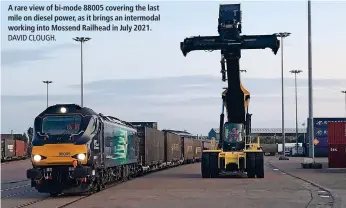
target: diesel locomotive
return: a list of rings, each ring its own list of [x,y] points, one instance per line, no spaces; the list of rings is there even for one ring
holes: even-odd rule
[[[39,192],[48,193],[52,195],[57,195],[61,193],[68,193],[85,192],[95,190],[99,190],[109,182],[123,178],[129,178],[139,173],[138,155],[136,137],[137,130],[131,124],[111,116],[106,116],[96,113],[92,109],[72,104],[59,104],[49,107],[35,118],[31,158],[33,168],[27,170],[27,178],[32,180],[32,187],[35,187]]]
[[[106,116],[96,112],[89,108],[73,104],[58,104],[49,107],[35,118],[33,138],[31,145],[31,154],[32,168],[27,170],[27,178],[31,180],[31,186],[36,188],[39,192],[48,193],[52,196],[56,196],[62,193],[82,193],[98,191],[110,182],[125,180],[139,176],[145,173],[200,160],[202,146],[209,141],[203,141],[193,138],[188,138],[173,131],[162,131],[141,125],[136,122],[130,123],[111,116]]]

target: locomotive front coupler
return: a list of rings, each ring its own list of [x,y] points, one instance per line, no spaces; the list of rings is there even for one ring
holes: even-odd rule
[[[36,180],[40,180],[44,177],[43,176],[41,172],[40,169],[36,168],[30,168],[32,169],[28,169],[26,175],[27,179]]]
[[[77,179],[81,179],[86,178],[94,173],[93,172],[93,171],[91,167],[89,166],[85,166],[81,165],[80,161],[74,160],[73,163],[74,170],[72,175],[73,177],[73,178]]]

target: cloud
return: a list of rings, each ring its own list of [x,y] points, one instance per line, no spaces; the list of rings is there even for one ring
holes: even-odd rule
[[[49,46],[32,49],[24,49],[20,48],[16,49],[2,49],[1,52],[1,66],[4,67],[9,66],[14,67],[30,62],[39,61],[47,59],[53,58],[52,53],[58,50],[64,49],[65,50],[71,48],[78,47],[78,45],[74,44],[59,44],[57,45],[51,45]]]
[[[219,77],[198,75],[194,76],[188,76],[144,79],[104,80],[90,82],[85,84],[84,104],[98,112],[118,117],[130,121],[159,121],[159,128],[184,129],[197,133],[206,133],[211,128],[217,126],[220,112],[222,86],[224,86]],[[260,79],[248,78],[243,81],[244,86],[250,91],[251,95],[250,109],[253,114],[253,127],[281,127],[281,79]],[[36,115],[43,111],[46,106],[46,95],[41,93],[36,95],[2,95],[2,121],[2,130],[6,132],[10,129],[24,129],[31,125]],[[342,116],[343,100],[340,90],[343,86],[346,80],[314,80],[314,103],[315,116],[338,117]],[[295,113],[294,89],[289,87],[295,81],[291,79],[285,79],[285,118],[287,127],[294,126]],[[307,116],[308,91],[303,84],[306,80],[301,80],[298,91],[299,113],[299,120],[305,121]],[[49,103],[80,103],[80,94],[53,94],[49,95]],[[66,87],[78,90],[80,86],[74,85]]]

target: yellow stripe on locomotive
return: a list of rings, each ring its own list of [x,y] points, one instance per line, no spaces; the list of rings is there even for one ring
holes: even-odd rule
[[[83,144],[82,145],[70,144],[65,144],[46,144],[42,146],[33,146],[31,156],[31,160],[34,166],[39,166],[62,165],[72,165],[74,161],[78,160],[80,164],[86,164],[88,156],[87,153],[87,145]]]

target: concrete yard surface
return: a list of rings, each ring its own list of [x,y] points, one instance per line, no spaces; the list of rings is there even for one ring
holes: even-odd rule
[[[28,181],[18,182],[14,184],[7,184],[6,187],[2,187],[2,207],[11,208],[16,207],[39,208],[55,207],[88,208],[171,208],[181,207],[188,208],[213,207],[224,208],[236,207],[243,208],[294,208],[331,207],[332,203],[331,198],[326,197],[324,198],[318,195],[320,189],[293,177],[273,169],[266,161],[265,170],[265,178],[261,179],[235,178],[226,178],[202,179],[200,172],[200,163],[191,164],[168,169],[154,173],[122,183],[77,201],[82,196],[61,196],[54,198],[49,198],[47,194],[43,194],[37,193],[35,189],[31,188]],[[20,170],[25,172],[25,169]]]
[[[322,163],[323,167],[322,169],[302,169],[301,164],[304,160],[304,158],[294,157],[290,157],[290,160],[284,161],[285,160],[280,160],[276,157],[268,157],[269,163],[277,168],[286,172],[293,175],[315,183],[331,191],[336,198],[336,203],[339,203],[339,207],[346,207],[346,169],[332,169],[328,168],[328,158],[316,158],[314,162]]]

